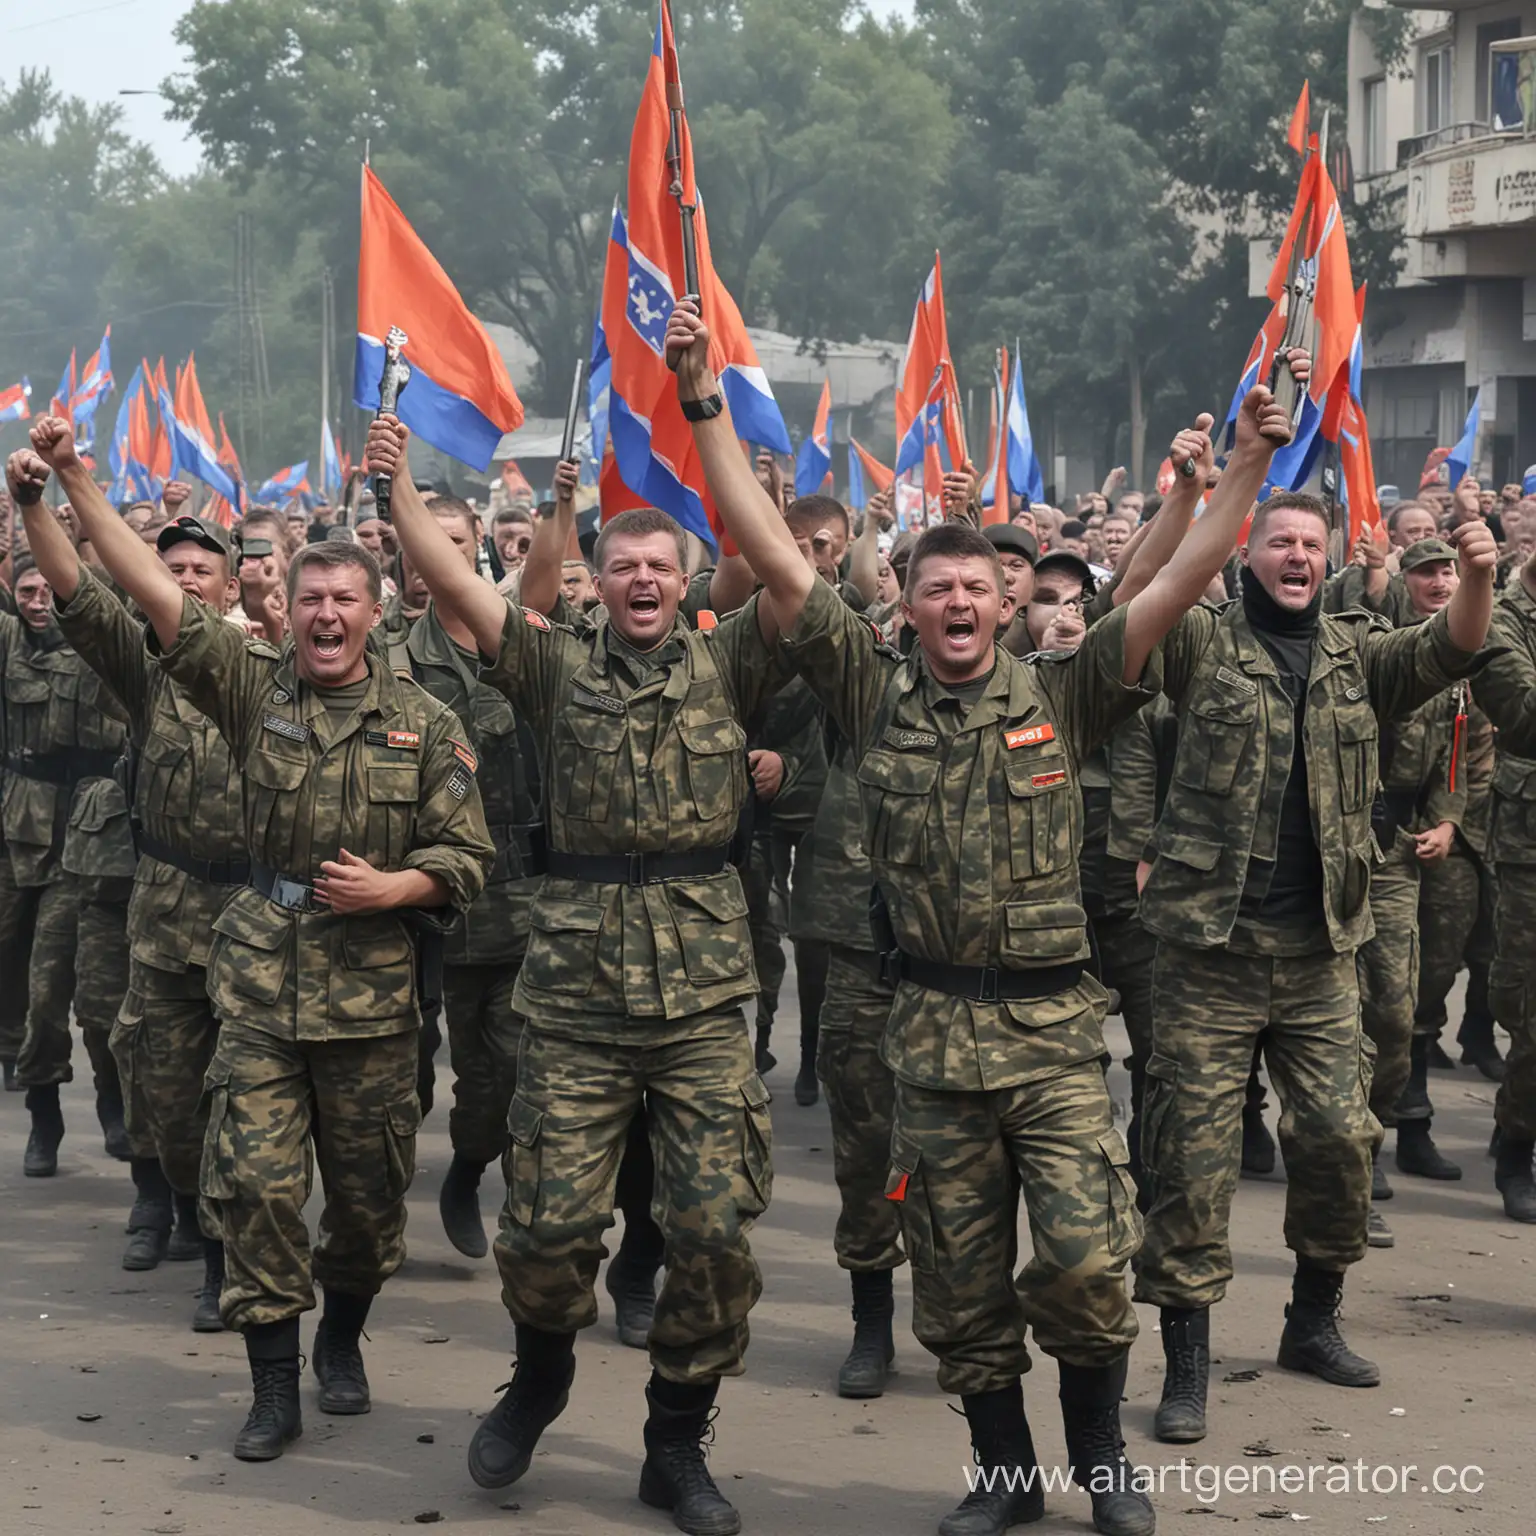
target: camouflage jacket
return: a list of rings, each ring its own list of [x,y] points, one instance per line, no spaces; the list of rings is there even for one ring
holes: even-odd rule
[[[826,783],[828,769],[824,722],[820,705],[803,681],[797,677],[772,699],[749,733],[749,750],[762,749],[778,753],[783,761],[783,782],[771,802],[757,804],[756,829],[771,827],[797,836],[810,832]]]
[[[443,627],[432,605],[412,627],[405,648],[414,680],[459,718],[479,763],[477,774],[487,825],[497,855],[483,890],[446,941],[445,958],[448,964],[518,964],[522,959],[528,943],[530,910],[541,876],[525,874],[524,863],[543,836],[537,745],[531,728],[516,716],[503,694],[479,680],[475,660],[466,657]]]
[[[1254,634],[1240,600],[1221,607],[1194,610],[1165,645],[1164,687],[1179,709],[1179,740],[1170,789],[1153,841],[1155,860],[1141,900],[1142,923],[1160,938],[1203,949],[1227,944],[1236,922],[1251,860],[1276,856],[1281,804],[1293,757],[1295,710],[1272,659]],[[1405,715],[1474,669],[1476,658],[1452,645],[1444,616],[1395,632],[1381,619],[1356,610],[1339,616],[1321,614],[1313,647],[1303,730],[1311,808],[1322,868],[1328,941],[1336,953],[1357,948],[1374,933],[1368,900],[1370,873],[1379,854],[1370,825],[1378,778],[1379,723]]]
[[[1385,592],[1379,600],[1372,600],[1366,590],[1367,571],[1351,563],[1325,583],[1323,605],[1324,612],[1337,615],[1358,608],[1380,615],[1394,627],[1406,627],[1418,621],[1419,616],[1414,609],[1402,574],[1390,574]]]
[[[1476,700],[1498,731],[1486,852],[1495,863],[1536,864],[1536,600],[1518,575],[1513,578],[1494,609],[1487,663],[1476,681]]]
[[[367,657],[370,685],[358,709],[338,726],[320,696],[294,673],[291,649],[247,639],[205,605],[188,597],[176,645],[159,658],[164,669],[215,722],[228,744],[242,780],[245,839],[252,860],[306,885],[344,848],[384,871],[422,870],[446,882],[452,908],[463,912],[479,894],[494,856],[474,775],[476,761],[453,714],[409,680],[398,678],[372,654]],[[414,966],[414,922],[439,922],[437,915],[394,911],[349,915],[285,909],[250,887],[237,888],[214,923],[208,993],[219,1016],[286,1039],[317,1041],[381,1036],[415,1028],[420,1020]]]
[[[1084,806],[1084,837],[1080,855],[1086,907],[1093,916],[1123,916],[1137,911],[1136,865],[1144,856],[1156,824],[1158,808],[1158,762],[1152,736],[1153,715],[1166,710],[1166,700],[1154,699],[1116,729],[1107,741],[1084,759],[1080,776]]]
[[[852,614],[819,582],[785,647],[848,741],[862,800],[865,842],[899,950],[915,958],[967,966],[1027,970],[1083,961],[1090,955],[1077,861],[1083,823],[1078,771],[1082,758],[1148,699],[1148,693],[1122,684],[1124,609],[1091,628],[1078,652],[1021,662],[999,647],[982,695],[969,709],[931,676],[919,647],[905,659],[876,642],[868,622]],[[1102,1053],[1103,989],[1086,972],[1078,983],[1045,998],[983,1003],[901,982],[882,1049],[896,1075],[922,1087],[966,1091],[1000,1088],[1048,1076]],[[1156,661],[1147,670],[1156,687]]]
[[[1451,763],[1458,709],[1469,697],[1469,686],[1463,681],[1443,691],[1409,713],[1383,724],[1379,748],[1381,788],[1393,821],[1410,832],[1425,831],[1447,822],[1460,829],[1467,814],[1469,797],[1463,744],[1459,752],[1456,788],[1451,788]],[[1409,624],[1425,622],[1415,613]]]
[[[509,602],[500,653],[481,676],[506,696],[544,744],[543,801],[550,854],[617,855],[725,851],[731,843],[748,788],[744,719],[755,715],[782,679],[773,655],[761,638],[754,602],[703,634],[679,621],[664,643],[642,657],[617,637],[605,617],[579,632]],[[514,1007],[559,1032],[610,1042],[632,1037],[635,1020],[653,1026],[690,1017],[756,993],[745,896],[734,866],[719,873],[633,885],[547,876],[533,903],[531,941],[517,983]]]
[[[242,787],[228,746],[211,719],[196,708],[184,688],[151,663],[144,629],[107,584],[82,565],[77,593],[59,612],[59,624],[76,649],[126,711],[135,754],[133,815],[148,836],[188,857],[213,863],[247,860],[241,817]],[[231,892],[230,885],[208,883],[148,855],[138,861],[129,912],[129,934],[133,959],[157,970],[179,974],[207,964],[214,923]]]
[[[793,938],[815,940],[872,954],[877,950],[870,913],[874,879],[864,841],[864,812],[847,742],[834,732],[834,746],[812,827],[799,846],[790,887],[789,932]]]
[[[0,616],[0,678],[3,682],[4,789],[0,806],[6,843],[18,886],[43,886],[58,877],[68,823],[83,793],[94,783],[110,783],[112,767],[123,748],[127,732],[100,683],[54,623],[39,633],[8,613]],[[99,806],[86,819],[98,820]]]

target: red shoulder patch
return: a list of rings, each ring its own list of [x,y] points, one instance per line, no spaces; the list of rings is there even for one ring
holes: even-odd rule
[[[542,631],[549,632],[551,627],[550,622],[544,615],[526,608],[522,610],[525,621],[529,626]]]
[[[474,753],[466,746],[456,741],[450,740],[450,745],[454,754],[464,766],[472,774],[477,772],[477,759]]]
[[[1010,750],[1024,746],[1039,745],[1055,740],[1055,733],[1053,724],[1046,722],[1035,726],[1016,728],[1005,733],[1005,745]]]
[[[698,632],[706,632],[716,629],[719,624],[718,615],[711,609],[702,609],[697,614],[695,627]]]

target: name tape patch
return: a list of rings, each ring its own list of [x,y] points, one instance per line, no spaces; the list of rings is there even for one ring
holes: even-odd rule
[[[1250,696],[1258,693],[1258,686],[1254,681],[1223,665],[1217,671],[1217,679],[1224,684]]]
[[[938,745],[938,737],[936,733],[891,727],[886,730],[884,738],[885,744],[901,750],[924,749],[932,749]]]
[[[418,733],[403,731],[366,731],[364,740],[370,745],[413,751],[419,750],[420,740]]]
[[[1016,728],[1005,733],[1005,745],[1010,750],[1025,746],[1039,745],[1055,740],[1055,733],[1053,724],[1047,722],[1036,725]]]
[[[289,740],[297,742],[304,742],[309,738],[310,732],[308,725],[293,722],[280,716],[268,714],[264,716],[263,728]]]
[[[1031,779],[1032,788],[1039,789],[1051,788],[1066,782],[1067,774],[1065,770],[1056,770],[1056,771],[1033,775]]]
[[[626,704],[616,697],[594,693],[578,685],[573,688],[573,702],[583,707],[595,709],[615,715],[622,715],[626,713]]]

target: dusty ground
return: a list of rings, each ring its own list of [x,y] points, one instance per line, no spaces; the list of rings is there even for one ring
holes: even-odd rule
[[[491,1262],[464,1262],[441,1235],[435,1196],[447,1159],[444,1070],[438,1108],[423,1133],[411,1206],[411,1258],[375,1307],[367,1355],[376,1406],[367,1419],[325,1420],[306,1378],[305,1438],[278,1463],[256,1467],[233,1461],[228,1446],[245,1413],[248,1383],[239,1339],[191,1334],[193,1265],[133,1276],[118,1268],[130,1190],[125,1168],[104,1158],[85,1089],[67,1089],[68,1134],[57,1179],[37,1182],[19,1174],[27,1120],[19,1094],[0,1105],[0,1534],[240,1533],[244,1536],[386,1531],[428,1517],[468,1530],[591,1536],[672,1529],[635,1501],[646,1358],[615,1343],[605,1294],[603,1323],[582,1337],[573,1400],[521,1484],[499,1495],[477,1491],[465,1473],[465,1445],[508,1372],[509,1331]],[[1458,1186],[1396,1178],[1397,1197],[1384,1209],[1399,1237],[1395,1251],[1374,1251],[1350,1278],[1346,1337],[1383,1366],[1384,1387],[1352,1392],[1281,1372],[1272,1363],[1291,1266],[1280,1240],[1283,1183],[1244,1182],[1233,1221],[1239,1280],[1215,1319],[1211,1438],[1190,1451],[1186,1488],[1172,1469],[1157,1503],[1161,1530],[1210,1536],[1226,1522],[1289,1517],[1322,1531],[1522,1534],[1531,1528],[1528,1468],[1536,1410],[1536,1231],[1503,1220],[1486,1158],[1492,1087],[1468,1069],[1433,1075],[1442,1144],[1468,1171]],[[756,1236],[767,1292],[755,1314],[749,1376],[725,1384],[713,1467],[753,1533],[925,1533],[962,1494],[967,1436],[934,1384],[932,1364],[909,1334],[909,1282],[898,1276],[898,1377],[880,1402],[840,1403],[831,1385],[849,1333],[846,1282],[830,1257],[835,1205],[825,1107],[797,1109],[790,1094],[792,1017],[775,1032],[784,1062],[773,1076],[777,1177],[774,1205]],[[1149,1438],[1161,1377],[1155,1314],[1144,1308],[1124,1415],[1132,1459],[1177,1468],[1178,1456]],[[1238,1478],[1317,1466],[1313,1493],[1225,1493],[1202,1508],[1196,1464]],[[1063,1456],[1049,1361],[1025,1381],[1041,1457],[1054,1466]],[[1355,1466],[1416,1467],[1406,1492],[1327,1494],[1327,1474],[1356,1480]],[[1042,1531],[1088,1530],[1086,1495],[1054,1492]],[[1470,1471],[1463,1493],[1419,1492],[1439,1466]]]

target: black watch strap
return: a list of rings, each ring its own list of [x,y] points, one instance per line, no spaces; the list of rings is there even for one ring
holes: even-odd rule
[[[685,419],[691,422],[701,422],[715,418],[722,414],[725,404],[723,394],[717,392],[708,397],[694,401],[684,400],[680,402]]]

